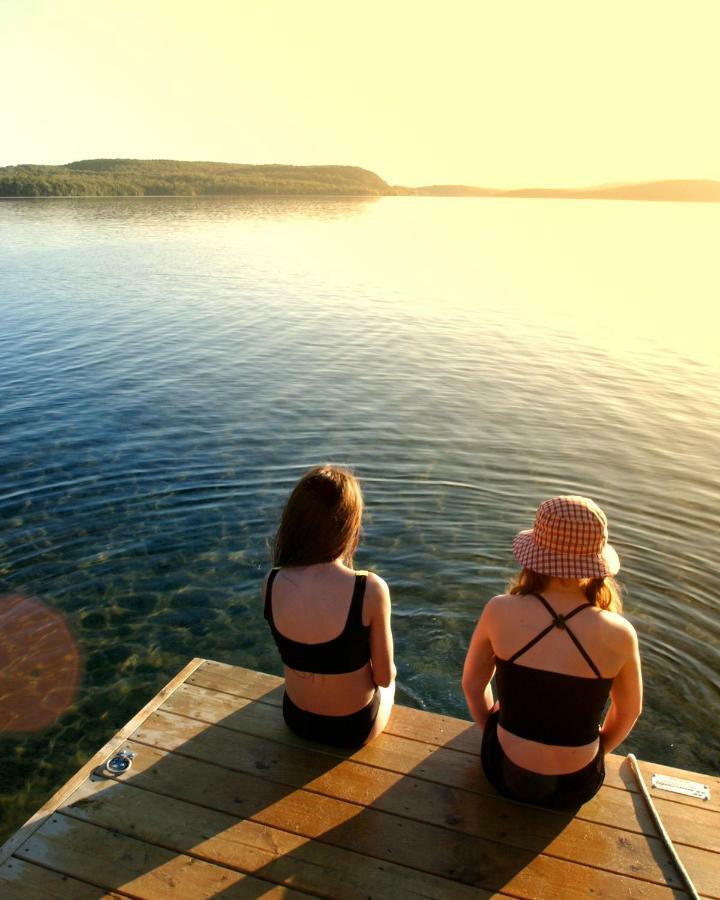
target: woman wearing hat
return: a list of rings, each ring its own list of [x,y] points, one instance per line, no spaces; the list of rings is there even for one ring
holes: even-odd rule
[[[545,501],[538,509],[533,529],[520,532],[513,541],[514,558],[524,567],[507,594],[493,597],[484,609],[471,640],[463,672],[463,689],[474,719],[483,730],[481,758],[485,774],[498,791],[513,799],[556,808],[573,808],[587,801],[598,791],[604,780],[604,757],[626,738],[641,712],[642,686],[637,637],[632,625],[622,617],[619,591],[613,577],[619,569],[618,555],[608,543],[607,518],[591,499],[564,495]],[[495,674],[498,700],[494,704],[490,681]],[[608,697],[611,705],[600,724]]]

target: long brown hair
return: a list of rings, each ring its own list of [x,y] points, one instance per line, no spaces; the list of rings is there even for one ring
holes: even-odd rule
[[[358,479],[348,470],[337,466],[323,465],[314,468],[304,474],[294,488],[286,505],[272,545],[274,566],[303,566],[334,561],[339,558],[352,568],[353,555],[358,543],[363,507],[363,500]]]
[[[588,601],[599,608],[622,614],[622,603],[620,587],[612,576],[590,579],[577,579]],[[507,591],[511,594],[528,594],[539,593],[546,589],[550,581],[551,576],[545,575],[524,567]]]

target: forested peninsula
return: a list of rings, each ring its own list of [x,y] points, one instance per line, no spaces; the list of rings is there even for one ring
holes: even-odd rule
[[[259,165],[165,160],[95,159],[54,166],[28,164],[0,167],[0,198],[136,196],[181,196],[296,195],[496,197],[562,199],[602,199],[698,202],[720,202],[720,181],[689,179],[606,185],[584,188],[527,188],[506,190],[460,185],[433,185],[421,187],[391,186],[378,175],[361,167],[328,165],[323,166]]]
[[[379,176],[365,169],[349,166],[331,166],[252,165],[164,160],[98,159],[80,161],[58,166],[22,165],[0,168],[0,196],[11,197],[150,196],[187,196],[272,194],[293,195],[384,195],[393,192]]]

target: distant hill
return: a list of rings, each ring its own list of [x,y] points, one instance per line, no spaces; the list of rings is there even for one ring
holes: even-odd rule
[[[720,182],[708,180],[670,180],[641,183],[604,185],[580,189],[530,188],[506,190],[460,185],[434,185],[414,188],[390,185],[372,171],[352,166],[324,166],[258,165],[166,160],[97,159],[79,161],[60,166],[26,165],[0,167],[0,197],[126,196],[295,195],[498,197],[720,202]]]
[[[387,183],[370,171],[358,167],[340,166],[253,165],[165,160],[97,159],[79,161],[60,166],[20,165],[0,168],[0,196],[29,197],[74,196],[179,196],[282,194],[381,195],[392,193]]]
[[[711,180],[666,180],[640,183],[606,185],[580,189],[532,188],[504,190],[458,185],[437,185],[408,189],[400,188],[400,192],[423,196],[441,196],[547,198],[560,199],[605,199],[661,201],[708,202],[720,202],[720,182]]]

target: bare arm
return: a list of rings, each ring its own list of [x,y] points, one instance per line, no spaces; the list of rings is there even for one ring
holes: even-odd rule
[[[495,658],[488,632],[488,623],[491,614],[488,610],[489,604],[482,613],[471,639],[464,665],[462,680],[462,684],[467,704],[473,718],[480,728],[484,728],[494,705],[491,682],[495,669]]]
[[[391,629],[391,613],[390,594],[386,583],[376,575],[372,574],[367,577],[371,603],[370,640],[371,661],[374,681],[377,686],[387,687],[396,679],[396,670],[394,662],[393,640]]]
[[[611,704],[600,731],[603,741],[603,748],[605,753],[611,752],[628,736],[641,712],[642,708],[643,691],[640,660],[637,639],[634,630],[632,630],[632,646],[630,656],[614,680],[610,695]]]

